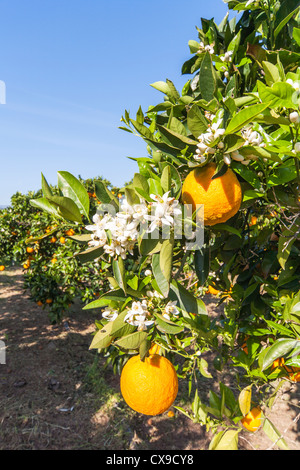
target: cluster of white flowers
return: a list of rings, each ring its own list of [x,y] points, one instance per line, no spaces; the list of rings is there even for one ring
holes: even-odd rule
[[[86,229],[92,232],[91,239],[88,246],[96,246],[103,247],[104,252],[113,257],[120,255],[124,259],[126,259],[126,255],[128,251],[133,255],[133,248],[138,236],[137,226],[139,222],[138,218],[134,219],[127,214],[119,211],[115,216],[107,213],[102,217],[98,214],[93,215],[93,219],[94,225],[90,225],[86,226]],[[107,233],[108,230],[110,234],[110,242]]]
[[[144,214],[144,219],[151,222],[149,227],[146,232],[151,233],[157,228],[159,228],[165,225],[172,227],[175,225],[175,216],[181,216],[182,212],[179,206],[179,202],[173,197],[169,197],[170,190],[162,196],[150,194],[151,199],[154,201],[150,203],[151,214]]]
[[[214,43],[209,45],[205,45],[201,40],[200,45],[200,46],[197,52],[199,53],[208,52],[211,54],[214,54]]]
[[[91,239],[88,246],[103,247],[104,252],[112,257],[120,256],[125,260],[128,252],[133,255],[134,246],[137,241],[139,234],[139,225],[147,221],[151,222],[146,232],[153,232],[156,227],[159,228],[165,225],[170,226],[174,226],[174,217],[182,215],[178,200],[173,197],[169,197],[169,191],[162,196],[151,194],[150,196],[153,202],[147,203],[144,201],[138,204],[130,205],[125,197],[121,202],[120,211],[113,215],[107,213],[103,215],[95,214],[92,219],[95,224],[86,226],[86,229],[92,232]]]
[[[220,56],[221,61],[227,63],[232,61],[232,57],[233,51],[226,51],[224,55]]]
[[[124,322],[137,327],[138,331],[144,331],[150,326],[154,324],[154,320],[149,308],[153,307],[152,301],[145,299],[141,301],[133,301],[127,313],[124,318]],[[177,301],[169,301],[165,307],[162,314],[165,319],[170,320],[173,315],[178,316],[180,312],[176,306]],[[103,318],[104,318],[108,321],[114,321],[118,317],[119,313],[117,310],[107,307],[102,313]],[[154,291],[152,297],[156,297],[156,291]],[[158,298],[162,297],[158,294]]]
[[[220,137],[225,133],[225,129],[220,127],[222,123],[222,119],[218,119],[218,121],[213,123],[209,124],[207,131],[198,137],[198,141],[196,153],[194,156],[195,160],[201,163],[205,163],[207,155],[216,153],[215,145],[219,148],[223,148],[224,145],[223,142],[218,142],[219,137]]]
[[[164,317],[168,320],[170,320],[172,314],[176,316],[179,315],[179,311],[177,307],[176,308],[177,301],[169,301],[167,305],[165,306],[163,316]]]
[[[107,307],[102,313],[103,318],[104,318],[109,321],[114,321],[117,317],[119,313],[118,311],[113,309],[109,307]]]
[[[264,147],[265,143],[263,142],[263,138],[260,133],[256,131],[250,126],[249,126],[241,130],[242,137],[246,140],[243,146],[249,146],[247,145],[253,146]],[[252,159],[250,155],[248,157],[244,157],[238,150],[228,153],[224,154],[223,160],[228,166],[232,160],[239,161],[244,165],[248,165]]]
[[[148,303],[145,299],[141,301],[134,301],[131,306],[131,307],[123,320],[134,326],[137,326],[139,331],[147,330],[147,326],[153,325],[154,320],[146,319],[152,316],[148,310]]]

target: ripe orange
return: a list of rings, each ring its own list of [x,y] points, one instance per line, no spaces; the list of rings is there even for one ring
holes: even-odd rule
[[[243,418],[242,418],[241,422],[244,427],[251,432],[254,432],[258,430],[262,423],[262,413],[260,408],[259,407],[255,407]]]
[[[47,298],[49,299],[46,299],[46,303],[49,304],[51,304],[53,302],[51,298]]]
[[[218,290],[214,288],[210,285],[209,284],[208,291],[209,293],[213,295],[217,295],[219,292]]]
[[[74,235],[75,231],[72,229],[70,229],[65,232],[65,233],[67,236],[71,236]]]
[[[60,242],[61,244],[65,244],[65,240],[66,241],[64,237],[60,237]]]
[[[294,382],[300,382],[300,368],[298,367],[290,367],[286,365],[285,366],[285,361],[283,357],[276,359],[273,363],[271,369],[272,371],[277,368],[282,368],[287,372],[287,376],[285,377],[289,377],[290,380]]]
[[[4,271],[5,270],[5,266],[4,265],[0,265],[0,271]]]
[[[249,226],[250,225],[251,226],[256,225],[257,221],[257,217],[256,216],[252,216],[251,219]]]
[[[53,264],[57,262],[57,258],[52,258],[51,261],[52,265]]]
[[[136,355],[129,359],[122,370],[120,384],[121,392],[126,403],[134,410],[143,414],[153,416],[161,414],[167,410],[174,402],[178,392],[178,379],[175,369],[170,361],[166,358],[155,353],[141,361],[140,356]]]
[[[41,301],[37,301],[37,305],[40,306],[44,305],[43,304],[43,302]]]
[[[211,226],[220,223],[224,223],[238,212],[242,201],[242,192],[240,184],[234,172],[228,168],[225,174],[217,178],[213,179],[212,178],[216,170],[216,164],[212,162],[205,166],[196,168],[189,173],[184,182],[182,188],[182,203],[192,205],[193,213],[196,209],[196,205],[204,204],[204,225]]]
[[[23,268],[26,270],[29,269],[30,265],[30,261],[27,261],[27,262],[23,264]]]
[[[57,241],[56,237],[52,236],[54,237],[51,237],[50,242],[51,243],[55,243]]]
[[[34,252],[34,248],[30,247],[27,247],[26,249],[27,253],[33,253]]]

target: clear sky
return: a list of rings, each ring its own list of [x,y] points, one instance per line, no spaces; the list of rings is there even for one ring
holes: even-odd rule
[[[10,198],[17,190],[23,193],[40,188],[42,171],[50,184],[56,184],[58,170],[65,170],[85,178],[103,176],[119,187],[130,180],[137,168],[136,163],[126,158],[146,156],[146,147],[143,140],[119,129],[120,119],[126,108],[134,118],[140,104],[143,110],[162,101],[163,95],[150,86],[154,81],[171,79],[180,91],[190,76],[181,76],[181,66],[190,56],[188,41],[197,38],[196,26],[201,26],[200,18],[214,18],[217,25],[227,13],[227,5],[220,0],[112,0],[0,0],[0,79],[6,84],[6,104],[0,104],[0,205],[10,204]]]

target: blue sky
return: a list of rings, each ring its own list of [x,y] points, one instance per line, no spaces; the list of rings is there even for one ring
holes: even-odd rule
[[[197,38],[196,26],[201,26],[200,18],[215,18],[216,23],[220,22],[227,12],[227,5],[220,0],[151,0],[112,0],[108,2],[100,0],[0,0],[0,15],[2,19],[0,31],[0,79],[6,84],[6,104],[0,104],[0,205],[10,204],[10,198],[17,190],[23,193],[40,188],[42,171],[50,184],[56,184],[58,170],[65,170],[85,178],[103,176],[116,185],[122,185],[131,178],[137,167],[136,163],[126,158],[146,156],[146,147],[144,141],[119,129],[120,119],[126,108],[133,117],[141,104],[143,110],[162,101],[163,95],[149,85],[158,80],[171,79],[180,91],[190,77],[181,75],[181,66],[190,56],[188,41]]]

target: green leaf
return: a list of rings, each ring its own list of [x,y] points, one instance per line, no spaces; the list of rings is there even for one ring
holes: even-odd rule
[[[58,171],[58,186],[61,191],[65,197],[72,199],[78,208],[81,214],[82,214],[87,218],[89,218],[89,205],[90,205],[88,193],[82,183],[75,177],[70,173],[66,171]]]
[[[110,203],[112,199],[106,189],[106,185],[101,181],[96,181],[95,184],[95,193],[99,201],[100,201],[105,204],[109,204]]]
[[[195,251],[194,256],[194,261],[195,271],[199,281],[200,285],[203,286],[208,276],[210,264],[209,255],[209,251],[210,250],[201,248],[201,249]]]
[[[104,293],[102,296],[86,305],[81,309],[85,310],[97,308],[100,308],[105,306],[109,306],[111,302],[122,302],[126,301],[126,298],[122,289],[117,289]]]
[[[141,135],[143,138],[148,139],[152,139],[153,137],[153,135],[150,129],[144,125],[132,119],[130,119],[130,121],[135,128]]]
[[[91,234],[76,234],[68,237],[74,240],[79,243],[85,243],[89,242],[92,238]]]
[[[166,165],[163,169],[161,176],[161,186],[164,193],[170,191],[171,187],[171,170],[169,165]]]
[[[119,286],[124,292],[126,295],[127,290],[126,289],[125,268],[123,260],[120,255],[115,261],[115,258],[112,262],[112,265],[114,276]]]
[[[277,26],[274,32],[274,38],[276,39],[278,35],[283,28],[293,16],[299,9],[299,7],[297,7],[297,8],[289,12],[289,14],[283,18]],[[278,13],[277,12],[277,17],[280,17],[280,9]]]
[[[102,349],[108,347],[112,341],[111,331],[112,329],[112,322],[108,322],[105,326],[94,335],[92,342],[89,348],[90,349]]]
[[[289,449],[288,445],[283,437],[281,432],[277,430],[277,429],[271,421],[267,418],[265,418],[262,429],[272,442],[276,442],[276,445],[280,448],[284,450],[289,450]]]
[[[288,353],[295,348],[296,348],[299,343],[300,342],[294,339],[284,338],[280,338],[272,345],[265,355],[263,361],[262,366],[262,370],[264,370],[268,368],[275,360],[283,356]]]
[[[205,304],[199,299],[195,297],[177,281],[173,279],[170,285],[170,289],[169,296],[170,300],[179,302],[179,306],[185,311],[189,313],[207,315]]]
[[[265,74],[265,79],[268,86],[272,86],[273,84],[274,83],[281,80],[279,71],[277,67],[277,66],[272,63],[267,61],[263,61],[262,63]]]
[[[41,174],[41,182],[42,190],[44,197],[51,197],[53,195],[50,187],[46,179],[43,174],[42,172]]]
[[[189,146],[192,150],[196,148],[198,141],[196,141],[184,135],[180,134],[177,132],[167,128],[161,125],[157,124],[157,127],[160,133],[166,142],[175,148],[183,150],[187,147],[185,146]]]
[[[170,286],[168,281],[164,275],[161,268],[160,253],[154,253],[152,257],[152,270],[160,291],[165,298],[167,298],[169,291]]]
[[[245,108],[241,110],[230,120],[229,124],[226,129],[225,135],[233,134],[241,129],[249,123],[258,115],[264,111],[265,109],[269,107],[269,104],[265,99],[264,102],[265,103],[252,105]]]
[[[77,222],[81,224],[82,224],[82,218],[79,209],[74,201],[68,197],[62,196],[52,196],[47,198],[49,202],[57,208],[57,213],[65,219],[71,221]]]
[[[200,109],[196,104],[193,104],[189,110],[188,109],[187,118],[187,125],[189,129],[193,135],[196,139],[202,134],[206,132],[208,125],[208,123],[206,119]]]
[[[139,349],[140,345],[145,341],[148,335],[148,331],[137,331],[137,332],[124,336],[118,340],[114,342],[114,344],[122,349],[129,350],[134,350]]]
[[[171,186],[170,187],[171,191],[171,195],[175,197],[175,198],[179,197],[179,196],[181,192],[181,188],[182,184],[179,172],[177,170],[173,165],[167,162],[163,162],[159,164],[163,175],[163,173],[166,167],[170,168],[169,169],[167,174],[170,173],[170,182]]]
[[[292,109],[297,109],[297,105],[293,101],[293,96],[295,92],[293,88],[289,83],[279,82],[274,83],[271,87],[267,87],[265,84],[260,81],[257,81],[258,90],[259,96],[262,102],[266,103],[267,102],[270,107],[282,107],[280,108],[286,107]]]
[[[183,331],[185,329],[181,326],[177,325],[177,324],[166,319],[161,315],[160,314],[156,314],[156,320],[157,328],[162,332],[168,334],[177,334]]]
[[[300,45],[300,28],[298,28],[294,26],[293,31],[293,37],[297,43],[299,47]]]
[[[296,223],[294,226],[293,226],[289,229],[283,231],[279,238],[278,245],[278,251],[277,258],[280,264],[283,269],[285,268],[285,265],[288,259],[293,245],[296,240],[294,236],[299,227]]]
[[[101,247],[91,247],[89,248],[76,254],[76,257],[83,263],[89,262],[95,260],[95,259],[100,257],[103,253],[103,248]]]
[[[174,235],[175,234],[171,233],[170,238],[163,241],[162,246],[160,252],[160,260],[159,258],[161,272],[169,284],[171,278],[172,270],[173,249],[174,245]]]
[[[135,173],[133,179],[133,187],[136,189],[140,189],[146,194],[149,196],[149,186],[147,180],[147,178],[139,173]]]
[[[214,97],[216,86],[216,81],[211,56],[209,52],[206,52],[202,61],[199,74],[199,85],[202,97],[207,101],[211,101]]]
[[[57,206],[56,206],[50,202],[47,198],[43,197],[44,198],[33,199],[29,201],[32,206],[51,214],[55,216],[62,217],[58,212],[57,210]]]
[[[159,238],[150,237],[148,238],[149,235],[152,235],[147,233],[140,237],[139,242],[139,250],[141,255],[148,255],[160,252],[162,245],[163,241],[160,235]]]
[[[209,450],[238,450],[238,435],[240,431],[241,430],[227,430],[225,431],[220,431],[212,440],[209,447]]]

